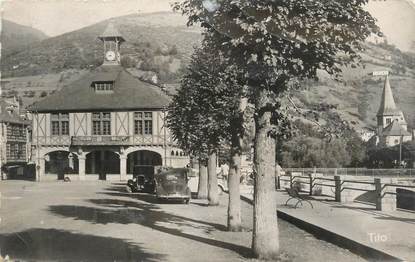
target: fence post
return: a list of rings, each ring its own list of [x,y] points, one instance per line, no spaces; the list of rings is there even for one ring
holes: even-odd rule
[[[313,195],[314,183],[314,177],[316,177],[312,174],[309,174],[309,186],[310,184],[309,191],[309,195],[311,196]]]
[[[280,180],[280,176],[279,174],[277,175],[276,175],[275,179],[276,177],[275,181],[276,179],[276,189],[279,189],[277,190],[281,189]]]
[[[386,179],[376,178],[374,180],[375,185],[376,199],[376,210],[385,211],[395,211],[397,207],[396,187],[392,186],[388,186],[385,182],[392,183],[395,181],[391,178],[388,182]]]
[[[293,176],[291,172],[289,175],[290,184],[290,188],[294,187],[293,186]]]
[[[341,202],[341,181],[340,176],[336,175],[335,177],[334,175],[335,189],[335,201],[337,202]]]

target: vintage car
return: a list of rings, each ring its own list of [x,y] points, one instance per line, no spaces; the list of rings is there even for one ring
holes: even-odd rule
[[[154,193],[155,188],[154,171],[154,166],[150,166],[136,165],[138,166],[134,166],[133,175],[133,179],[129,179],[127,182],[127,191],[131,193],[132,192],[139,192]]]
[[[156,171],[154,178],[156,183],[156,188],[155,190],[157,199],[172,200],[180,200],[187,204],[189,203],[191,196],[191,192],[188,186],[189,177],[188,179],[189,168],[161,168]]]

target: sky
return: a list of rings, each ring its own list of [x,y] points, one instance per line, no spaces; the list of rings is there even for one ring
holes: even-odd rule
[[[82,28],[109,18],[137,13],[135,14],[163,11],[171,11],[170,4],[176,0],[0,0],[2,11],[2,17],[11,21],[38,29],[50,36],[54,36]],[[405,51],[413,49],[415,38],[415,0],[370,0],[367,9],[378,19],[378,23],[390,41]],[[205,6],[208,8],[214,6]],[[408,4],[412,1],[412,5]]]
[[[98,22],[113,17],[121,16],[136,13],[136,14],[143,13],[163,11],[171,11],[170,4],[173,0],[0,0],[3,18],[17,23],[39,29],[49,36],[54,36],[75,30]]]

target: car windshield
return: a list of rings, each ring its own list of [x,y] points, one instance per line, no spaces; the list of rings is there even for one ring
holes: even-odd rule
[[[164,171],[158,174],[158,177],[163,177],[167,180],[172,180],[185,179],[186,177],[187,171],[186,169],[178,168],[174,168],[176,169],[172,169],[165,171]]]

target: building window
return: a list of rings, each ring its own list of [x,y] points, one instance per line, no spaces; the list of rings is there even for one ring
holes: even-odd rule
[[[108,82],[95,82],[94,85],[95,92],[100,92],[104,93],[113,92],[113,90],[114,82],[110,81]]]
[[[386,123],[387,125],[391,123],[391,118],[386,118]]]
[[[134,134],[139,135],[151,135],[153,131],[152,130],[152,112],[135,112],[134,115]]]
[[[8,140],[15,140],[13,141],[20,140],[25,140],[26,138],[25,127],[24,125],[14,124],[8,124],[6,128],[2,130],[3,135],[6,136]],[[4,133],[5,131],[6,133],[6,134]],[[6,135],[7,133],[7,136]]]
[[[25,158],[25,150],[26,152],[25,144],[21,143],[19,143],[11,144],[7,143],[6,148],[6,155],[7,159],[16,160],[24,160]]]
[[[92,114],[92,121],[93,135],[111,135],[111,114],[108,112],[98,112]]]
[[[56,136],[63,135],[69,135],[69,113],[55,113],[51,114],[51,127],[52,135]]]

